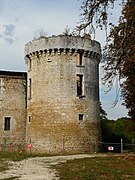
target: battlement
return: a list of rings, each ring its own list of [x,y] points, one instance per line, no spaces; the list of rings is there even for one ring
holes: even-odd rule
[[[101,50],[100,45],[97,41],[91,40],[90,39],[88,36],[80,37],[82,36],[73,36],[61,35],[57,35],[59,36],[55,36],[40,38],[38,39],[28,43],[25,46],[25,57],[32,59],[33,56],[41,57],[42,56],[51,55],[55,55],[56,53],[59,55],[62,53],[66,54],[69,53],[72,55],[80,52],[86,56],[94,57],[99,60],[100,58]]]

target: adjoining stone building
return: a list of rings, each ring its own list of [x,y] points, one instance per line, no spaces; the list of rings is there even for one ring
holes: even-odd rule
[[[32,144],[31,152],[50,153],[58,154],[63,153],[95,152],[95,146],[101,138],[99,114],[99,69],[98,71],[100,56],[100,44],[86,36],[82,37],[78,36],[72,36],[60,35],[58,36],[46,37],[34,40],[25,45],[25,61],[28,67],[27,78],[25,73],[10,75],[5,72],[5,76],[0,75],[1,85],[1,89],[7,88],[7,93],[11,88],[12,90],[5,99],[5,105],[4,102],[4,91],[1,91],[3,98],[0,102],[1,120],[1,139],[7,137],[6,141],[12,140],[13,138],[20,141],[26,148],[26,144]],[[10,119],[10,129],[6,130],[3,124],[7,122],[6,118]],[[10,84],[5,83],[4,77],[6,78],[10,77]],[[12,101],[13,103],[13,109],[12,106]]]
[[[22,72],[18,72],[0,71],[0,150],[7,150],[22,149],[26,142],[25,143],[26,131],[26,123],[27,113],[26,104],[26,87],[27,73]]]

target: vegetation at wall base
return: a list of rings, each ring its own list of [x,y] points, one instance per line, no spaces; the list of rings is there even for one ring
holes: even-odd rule
[[[28,158],[37,157],[47,157],[52,155],[46,154],[38,154],[34,153],[20,152],[15,152],[1,151],[0,154],[0,161],[4,159],[7,160],[16,161],[20,161]]]
[[[4,151],[0,152],[0,160],[4,159],[7,160],[16,161],[20,161],[27,158],[34,156],[33,155],[26,153],[24,153],[20,152],[22,153],[16,152],[11,152]]]

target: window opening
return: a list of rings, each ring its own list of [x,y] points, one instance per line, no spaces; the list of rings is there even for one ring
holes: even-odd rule
[[[77,75],[77,95],[81,96],[82,94],[83,96],[83,75]]]
[[[4,128],[5,131],[10,130],[11,117],[5,117]]]
[[[48,57],[47,62],[51,62],[53,61],[49,58]]]
[[[2,79],[0,79],[0,100],[2,100]]]
[[[32,81],[31,83],[31,78],[29,78],[29,99],[31,99],[31,85]]]
[[[84,119],[84,114],[79,114],[79,121],[83,121]]]
[[[82,65],[82,53],[79,53],[79,65]]]
[[[31,122],[31,116],[29,116],[28,119],[29,122]]]
[[[81,53],[79,53],[77,57],[77,64],[78,66],[82,66],[83,62],[83,54]]]
[[[29,70],[31,70],[31,59],[29,59]]]

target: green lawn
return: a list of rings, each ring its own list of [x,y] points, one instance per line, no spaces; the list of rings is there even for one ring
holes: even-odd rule
[[[135,156],[120,156],[118,157],[97,157],[93,158],[77,159],[68,161],[65,163],[59,164],[54,166],[54,168],[58,171],[58,176],[62,177],[59,179],[64,180],[103,180],[107,179],[112,180],[135,180]]]

